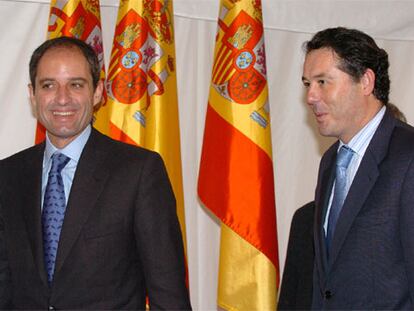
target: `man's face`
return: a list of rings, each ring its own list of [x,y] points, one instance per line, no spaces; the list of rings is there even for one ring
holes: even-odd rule
[[[357,132],[364,126],[367,121],[366,105],[364,101],[364,97],[363,86],[361,82],[355,82],[350,75],[338,69],[339,61],[337,56],[331,49],[323,48],[308,53],[304,63],[302,80],[306,90],[306,99],[316,118],[320,134],[324,136],[331,136],[341,139],[344,143],[348,143]]]
[[[30,99],[34,111],[38,120],[47,130],[49,139],[57,148],[62,148],[75,139],[87,126],[91,121],[93,113],[93,107],[101,101],[103,87],[100,81],[95,91],[93,89],[93,83],[89,65],[82,53],[76,48],[68,48],[58,47],[48,51],[43,55],[38,64],[37,75],[35,79],[35,91],[32,85],[29,85]]]

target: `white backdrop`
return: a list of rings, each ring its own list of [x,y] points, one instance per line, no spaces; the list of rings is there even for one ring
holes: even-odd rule
[[[319,159],[332,140],[320,138],[315,129],[315,123],[304,102],[304,93],[301,81],[303,54],[301,46],[314,32],[327,27],[340,25],[360,29],[374,36],[378,43],[389,52],[391,65],[390,70],[392,85],[391,99],[406,115],[410,123],[414,121],[414,61],[414,1],[349,0],[345,1],[313,0],[262,0],[264,16],[269,91],[270,95],[272,134],[280,261],[280,268],[283,269],[291,217],[296,209],[313,198]],[[174,5],[177,66],[182,151],[191,299],[195,310],[215,310],[219,235],[219,227],[216,221],[198,202],[196,188],[200,154],[212,64],[219,0],[175,0]],[[45,40],[49,9],[49,0],[0,0],[0,7],[0,76],[0,159],[33,145],[35,122],[30,111],[27,88],[28,79],[28,63],[32,50]],[[101,0],[101,8],[105,55],[107,66],[116,21],[118,0]]]

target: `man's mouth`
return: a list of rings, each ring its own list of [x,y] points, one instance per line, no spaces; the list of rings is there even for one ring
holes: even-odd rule
[[[74,112],[72,111],[53,111],[53,115],[56,116],[67,116],[74,115]]]
[[[316,119],[318,122],[322,121],[323,118],[327,115],[326,113],[322,113],[318,112],[317,114],[315,111],[314,115],[315,114]]]

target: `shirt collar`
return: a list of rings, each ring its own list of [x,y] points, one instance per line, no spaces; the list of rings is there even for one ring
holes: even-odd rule
[[[371,120],[352,138],[348,144],[344,144],[341,140],[338,147],[338,151],[344,145],[346,145],[359,155],[364,153],[367,146],[371,140],[382,119],[384,115],[386,110],[384,105]]]
[[[78,162],[84,147],[91,133],[91,125],[88,125],[82,132],[82,133],[66,146],[61,149],[55,147],[50,140],[47,133],[45,143],[44,162],[49,161],[52,155],[57,151],[67,156],[76,163]]]

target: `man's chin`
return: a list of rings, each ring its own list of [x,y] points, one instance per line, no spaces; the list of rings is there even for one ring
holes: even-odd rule
[[[319,127],[318,130],[320,135],[326,137],[338,137],[332,132],[333,131],[326,128],[323,128]]]
[[[69,142],[73,140],[82,133],[83,129],[79,130],[78,129],[74,129],[62,128],[64,129],[54,130],[51,131],[47,129],[48,134],[50,139],[52,140],[56,140],[64,142]]]

